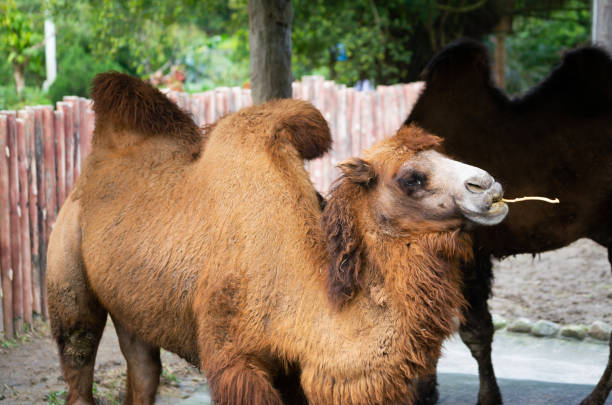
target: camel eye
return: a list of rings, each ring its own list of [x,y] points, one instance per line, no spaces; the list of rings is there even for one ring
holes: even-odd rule
[[[397,180],[400,186],[405,192],[410,193],[416,191],[425,187],[427,178],[425,174],[421,172],[417,171],[413,171],[406,174]]]

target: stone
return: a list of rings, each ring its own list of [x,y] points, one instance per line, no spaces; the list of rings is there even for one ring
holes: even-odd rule
[[[584,325],[565,325],[560,330],[560,335],[564,337],[576,339],[581,340],[585,338],[588,332],[588,327]]]
[[[508,323],[506,319],[499,315],[495,314],[492,315],[492,320],[494,327],[495,331],[496,330],[502,329],[506,327]]]
[[[507,328],[507,330],[511,332],[524,333],[530,333],[533,326],[533,322],[530,320],[526,318],[518,318],[510,324]]]
[[[611,331],[612,331],[612,327],[604,322],[598,321],[594,321],[591,325],[588,332],[589,336],[595,339],[605,341],[609,340]]]
[[[540,337],[552,337],[558,332],[560,328],[559,324],[550,321],[544,320],[539,320],[532,326],[531,333],[532,335]]]

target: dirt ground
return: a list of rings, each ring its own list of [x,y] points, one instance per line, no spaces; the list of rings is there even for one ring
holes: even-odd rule
[[[607,249],[587,239],[581,239],[565,248],[536,255],[517,255],[495,263],[494,270],[495,279],[493,289],[493,297],[489,302],[491,312],[498,314],[510,320],[520,317],[526,317],[532,320],[544,319],[564,324],[589,324],[598,319],[612,325],[612,274],[607,255]]]
[[[521,255],[496,263],[495,270],[494,298],[490,301],[491,311],[511,320],[523,316],[534,320],[545,319],[566,324],[574,323],[587,324],[599,319],[612,324],[612,312],[609,307],[612,302],[612,277],[606,249],[588,240],[580,240],[566,248],[535,256]],[[60,373],[56,349],[48,334],[48,329],[44,326],[18,342],[5,342],[0,347],[0,404],[16,404],[63,403],[65,385]],[[97,357],[94,392],[101,405],[119,404],[122,397],[125,377],[125,362],[118,346],[112,323],[108,323]],[[157,404],[174,404],[182,398],[190,395],[205,379],[198,371],[173,354],[162,351],[163,371]]]

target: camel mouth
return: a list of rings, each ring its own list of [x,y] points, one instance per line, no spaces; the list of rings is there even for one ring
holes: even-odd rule
[[[499,199],[491,204],[487,210],[480,212],[471,211],[471,210],[463,212],[464,216],[470,221],[478,225],[489,226],[497,225],[502,222],[505,218],[509,211],[508,205]]]

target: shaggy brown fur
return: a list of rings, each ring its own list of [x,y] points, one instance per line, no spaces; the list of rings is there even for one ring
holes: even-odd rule
[[[208,134],[206,145],[195,161],[182,155],[175,132],[141,133],[140,114],[152,118],[151,109],[163,117],[172,117],[164,102],[143,103],[135,97],[135,106],[125,106],[133,115],[108,107],[96,133],[97,141],[74,191],[62,209],[49,244],[48,288],[51,323],[69,390],[68,403],[92,403],[93,362],[107,313],[112,316],[128,366],[127,403],[152,403],[159,378],[159,347],[177,353],[206,372],[215,404],[279,405],[296,403],[357,405],[412,402],[416,377],[432,372],[443,339],[450,334],[463,305],[458,265],[469,258],[470,240],[460,229],[463,222],[459,217],[436,221],[420,220],[379,209],[382,193],[393,187],[391,195],[404,195],[395,178],[397,169],[424,149],[437,145],[440,140],[411,127],[371,149],[363,158],[377,183],[354,181],[364,167],[343,165],[345,175],[334,188],[322,219],[319,201],[301,159],[318,156],[330,146],[328,126],[319,112],[306,101],[284,100],[251,107],[221,119]],[[345,269],[341,258],[353,246],[358,246]],[[109,76],[95,83],[121,91]],[[154,128],[181,126],[182,115],[177,123],[153,124]],[[335,240],[328,252],[326,240]]]
[[[194,145],[198,148],[202,138],[199,129],[188,114],[184,112],[154,87],[147,84],[136,78],[116,72],[110,72],[97,75],[92,82],[91,98],[95,101],[93,108],[96,114],[96,126],[93,138],[92,144],[109,147],[125,147],[130,142],[134,142],[134,136],[125,136],[124,132],[130,132],[142,138],[160,136],[172,137],[175,141],[179,140],[186,145]],[[119,143],[104,144],[112,140]]]
[[[465,324],[460,328],[462,337],[478,361],[481,374],[479,403],[484,405],[499,404],[501,400],[490,358],[493,328],[486,302],[490,294],[492,274],[490,256],[500,257],[521,253],[535,253],[562,247],[579,238],[588,237],[608,248],[612,262],[612,81],[612,59],[601,49],[588,47],[569,52],[547,79],[521,97],[511,99],[494,85],[491,79],[488,53],[481,43],[466,40],[450,45],[433,58],[425,73],[426,87],[407,121],[418,125],[445,138],[445,149],[450,155],[485,168],[506,185],[506,196],[541,195],[560,198],[561,203],[553,206],[536,202],[515,204],[504,222],[495,228],[479,228],[475,236],[475,262],[464,270],[464,293],[470,305]],[[595,390],[583,405],[603,404],[612,386],[612,362]]]

